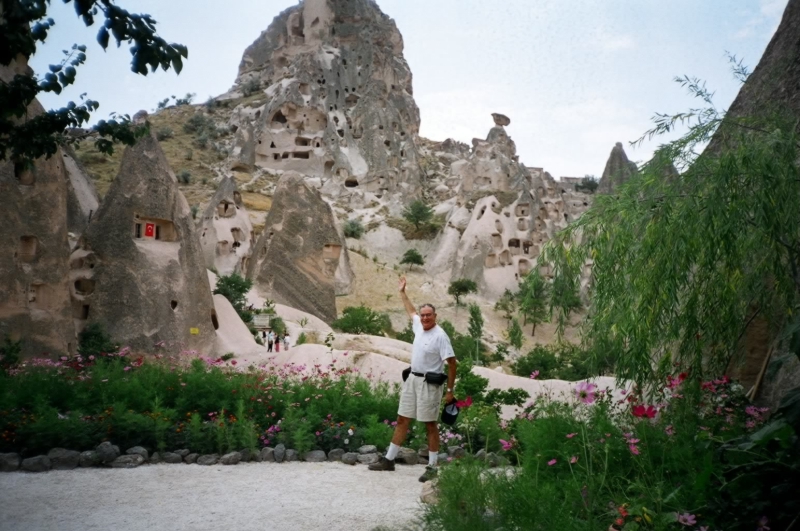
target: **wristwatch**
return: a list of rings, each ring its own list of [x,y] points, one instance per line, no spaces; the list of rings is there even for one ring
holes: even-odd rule
[[[452,388],[448,388],[445,390],[449,393],[452,393],[453,391],[453,389]]]

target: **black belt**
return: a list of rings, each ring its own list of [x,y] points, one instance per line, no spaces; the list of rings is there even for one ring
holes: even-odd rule
[[[410,373],[412,374],[419,377],[425,377],[425,373],[413,372]]]

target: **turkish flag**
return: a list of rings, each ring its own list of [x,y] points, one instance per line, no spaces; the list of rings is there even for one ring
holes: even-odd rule
[[[151,238],[155,236],[155,224],[153,223],[146,223],[145,226],[145,237],[149,237]]]

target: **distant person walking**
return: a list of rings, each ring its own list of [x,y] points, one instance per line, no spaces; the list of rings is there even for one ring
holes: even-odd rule
[[[283,338],[284,349],[288,351],[289,347],[289,338],[288,334],[285,334]]]
[[[275,348],[276,352],[280,352],[280,347],[282,340],[282,339],[281,335],[276,335],[275,340]]]
[[[272,352],[273,350],[274,336],[274,332],[270,331],[267,336],[267,346],[268,352]]]
[[[435,306],[423,303],[418,313],[405,292],[406,278],[401,276],[399,284],[399,291],[406,310],[412,321],[412,326],[415,336],[412,348],[410,373],[403,384],[400,397],[397,423],[391,443],[385,455],[376,463],[369,465],[369,470],[384,471],[395,471],[395,459],[405,439],[412,419],[425,423],[427,431],[429,462],[424,474],[419,478],[420,482],[426,482],[436,477],[440,444],[437,418],[438,420],[442,398],[443,385],[446,381],[445,401],[448,403],[454,400],[453,391],[456,375],[456,360],[449,338],[444,330],[436,324]],[[449,370],[446,375],[442,372],[446,361]]]

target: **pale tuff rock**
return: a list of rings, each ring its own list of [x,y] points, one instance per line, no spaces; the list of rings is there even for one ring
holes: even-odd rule
[[[8,160],[0,162],[0,195],[4,198],[5,206],[0,222],[0,248],[4,249],[0,256],[0,276],[3,286],[0,290],[0,338],[8,336],[13,340],[22,339],[22,356],[75,353],[76,343],[68,289],[69,273],[67,265],[69,256],[67,214],[68,206],[63,153],[59,149],[52,157],[37,159],[31,168]],[[0,81],[10,81],[15,74],[25,70],[27,66],[13,61],[9,67],[0,66]],[[32,118],[45,112],[37,100],[27,109],[27,118]]]
[[[150,135],[125,150],[119,174],[70,259],[70,279],[77,324],[81,326],[88,322],[98,322],[122,345],[150,353],[160,347],[192,349],[205,353],[215,340],[215,329],[218,325],[201,249],[188,205],[155,137]]]
[[[394,22],[370,0],[333,1],[325,0],[304,0],[299,5],[283,11],[244,53],[236,83],[231,92],[221,98],[232,98],[256,87],[265,96],[238,107],[230,123],[236,130],[233,166],[256,166],[276,171],[292,170],[324,182],[323,193],[331,197],[358,195],[368,202],[380,198],[398,204],[420,193],[420,174],[415,140],[419,129],[419,112],[412,95],[411,72],[403,56],[402,38]]]
[[[251,221],[235,182],[232,178],[226,177],[219,184],[217,190],[203,213],[198,231],[206,267],[217,271],[219,275],[229,275],[235,273],[245,276],[255,241],[255,237]]]
[[[637,168],[635,163],[628,160],[622,144],[618,142],[613,147],[598,186],[598,193],[612,193],[616,187],[626,182],[638,172]]]
[[[82,233],[99,207],[100,200],[92,180],[88,175],[82,164],[71,149],[67,148],[62,152],[67,188],[67,222],[69,233],[76,238]]]
[[[278,302],[312,314],[329,323],[336,319],[335,295],[337,278],[352,279],[343,237],[337,231],[335,218],[330,207],[322,198],[319,192],[311,188],[297,172],[287,172],[279,181],[265,227],[255,247],[255,256],[248,270],[248,277],[254,280],[261,292]]]
[[[492,113],[492,117],[494,122],[497,126],[506,126],[510,125],[510,118],[505,115],[497,113]]]

